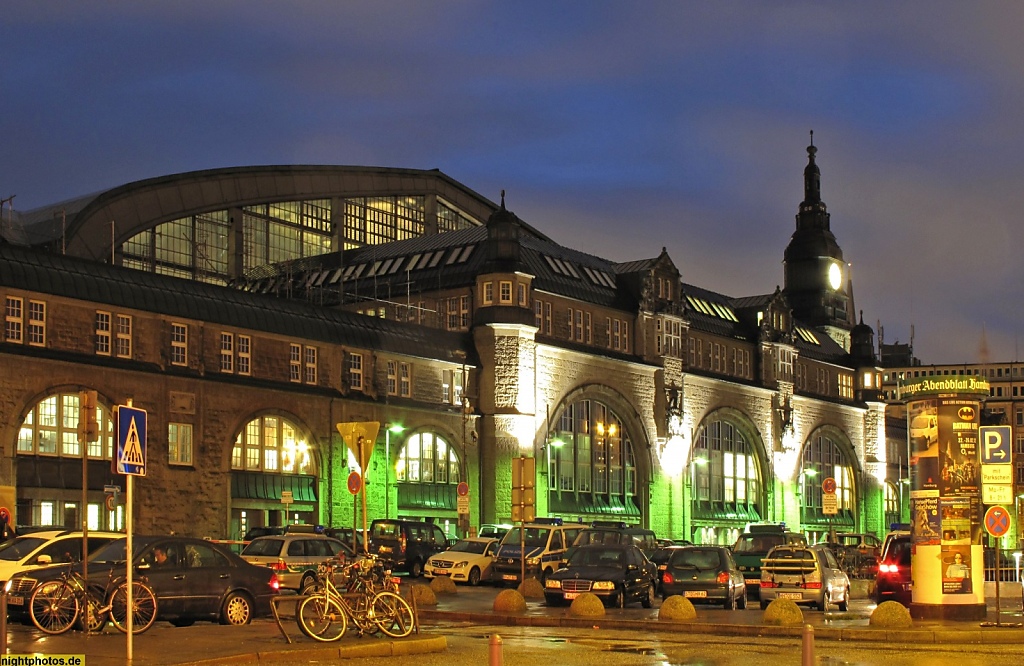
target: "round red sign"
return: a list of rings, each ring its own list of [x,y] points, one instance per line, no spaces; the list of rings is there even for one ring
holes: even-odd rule
[[[828,494],[836,493],[837,485],[835,479],[832,477],[826,477],[822,482],[822,491]]]
[[[468,496],[469,492],[469,488],[468,483],[462,481],[457,486],[457,495],[460,497],[464,497]]]
[[[989,508],[986,512],[984,518],[984,524],[986,529],[991,536],[998,538],[1003,536],[1009,531],[1010,523],[1010,517],[1008,512],[1004,507],[996,505]]]
[[[359,472],[353,471],[348,476],[347,484],[349,492],[354,495],[358,494],[362,487],[362,478]]]

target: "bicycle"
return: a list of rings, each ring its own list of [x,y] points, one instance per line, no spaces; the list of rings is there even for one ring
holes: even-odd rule
[[[411,607],[405,599],[389,589],[376,589],[382,585],[393,586],[394,582],[388,574],[382,577],[377,568],[384,569],[375,558],[369,557],[342,568],[342,573],[346,575],[345,593],[341,592],[334,581],[335,564],[323,563],[317,567],[320,582],[315,592],[301,602],[296,613],[297,622],[303,633],[316,640],[327,642],[338,640],[346,633],[350,618],[361,636],[380,632],[396,638],[408,636],[414,628],[415,618]]]
[[[115,576],[112,569],[104,588],[91,584],[70,565],[57,579],[40,583],[32,593],[28,603],[30,616],[34,625],[45,633],[53,635],[65,633],[78,623],[91,633],[99,632],[105,626],[108,619],[123,633],[128,632],[128,582]],[[152,590],[143,580],[134,580],[132,584],[133,594],[131,613],[133,622],[132,633],[142,633],[152,625],[157,615],[157,600]]]

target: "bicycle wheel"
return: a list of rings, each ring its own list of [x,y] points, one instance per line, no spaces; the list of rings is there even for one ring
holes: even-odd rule
[[[54,635],[66,632],[73,626],[79,616],[80,606],[76,593],[63,579],[44,583],[37,586],[30,598],[29,605],[31,618],[36,627],[45,633]]]
[[[338,641],[345,633],[347,629],[347,616],[338,601],[325,595],[309,596],[301,602],[296,613],[297,622],[302,632],[311,638],[324,642]]]
[[[149,585],[133,580],[132,587],[133,596],[131,610],[133,626],[132,630],[133,634],[145,632],[154,622],[157,614],[157,600]],[[129,609],[127,596],[128,590],[127,582],[123,582],[114,591],[110,600],[110,619],[120,632],[127,633],[127,627]]]
[[[373,618],[383,632],[390,636],[398,638],[409,635],[414,628],[415,620],[411,606],[404,598],[392,592],[385,591],[377,594],[373,599]]]

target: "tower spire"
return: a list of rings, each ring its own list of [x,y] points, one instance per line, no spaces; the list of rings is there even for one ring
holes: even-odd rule
[[[804,174],[805,184],[805,193],[804,204],[812,204],[821,202],[820,188],[820,171],[815,162],[815,156],[817,149],[813,143],[813,129],[810,132],[810,144],[807,148],[808,158],[808,164],[805,168]]]

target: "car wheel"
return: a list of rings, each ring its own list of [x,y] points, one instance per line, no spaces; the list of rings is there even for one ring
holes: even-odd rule
[[[473,567],[468,575],[468,581],[471,586],[476,586],[480,584],[481,580],[481,573],[479,567]]]
[[[654,604],[655,596],[655,592],[654,585],[652,584],[648,586],[646,591],[641,600],[642,608],[652,608]]]
[[[623,589],[616,593],[612,600],[612,606],[616,608],[621,609],[625,607],[626,599],[625,590]]]
[[[233,592],[228,595],[223,604],[221,614],[221,623],[224,624],[238,626],[248,624],[252,618],[252,603],[246,594],[239,592]]]
[[[736,599],[732,595],[731,591],[727,589],[726,592],[727,592],[725,600],[723,605],[725,610],[735,610],[737,605]]]
[[[422,564],[417,560],[415,560],[409,564],[409,573],[410,577],[414,578],[418,578],[422,575],[423,571]]]
[[[317,583],[315,576],[308,574],[302,578],[299,587],[299,595],[307,595],[312,593]]]
[[[849,599],[850,591],[847,587],[844,593],[843,599],[838,605],[838,609],[842,612],[847,612],[849,609]]]
[[[739,596],[737,602],[737,608],[745,610],[747,607],[747,595],[744,589]]]

